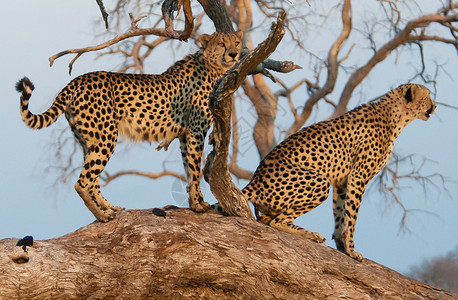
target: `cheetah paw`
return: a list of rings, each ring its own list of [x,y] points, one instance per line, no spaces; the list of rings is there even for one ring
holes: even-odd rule
[[[199,201],[198,203],[194,203],[191,207],[191,210],[195,211],[193,212],[203,213],[208,211],[211,210],[211,205],[204,201]]]
[[[110,210],[114,211],[118,211],[126,209],[125,208],[121,206],[114,206],[109,202],[107,200],[103,199],[104,200],[99,203],[101,210],[102,211]]]
[[[318,233],[312,233],[312,237],[310,239],[320,244],[326,245],[325,244],[326,239],[320,234]]]
[[[358,252],[352,251],[350,251],[350,252],[346,254],[348,255],[354,259],[360,262],[362,262],[363,258],[362,254]]]
[[[107,209],[105,210],[99,210],[95,213],[93,213],[96,218],[99,222],[107,222],[114,219],[115,215],[115,210],[111,209]]]
[[[272,218],[270,216],[266,215],[260,215],[258,216],[257,217],[257,221],[267,225],[269,225],[272,220]]]

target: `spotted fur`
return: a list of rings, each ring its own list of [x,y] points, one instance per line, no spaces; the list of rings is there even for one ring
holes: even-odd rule
[[[208,104],[208,97],[216,80],[234,65],[240,55],[242,33],[215,33],[211,35],[202,34],[200,40],[202,47],[199,51],[177,62],[161,75],[147,75],[100,72],[87,73],[74,79],[59,93],[51,107],[42,114],[36,115],[29,111],[28,104],[34,86],[26,76],[17,83],[16,88],[21,94],[20,110],[23,121],[30,127],[36,129],[44,128],[54,123],[59,116],[64,113],[75,136],[83,148],[84,158],[84,166],[75,188],[87,207],[99,221],[107,221],[113,218],[115,211],[121,209],[110,204],[100,193],[99,178],[115,148],[119,134],[135,141],[162,142],[158,148],[165,147],[175,138],[179,138],[183,162],[188,181],[189,205],[195,212],[205,212],[209,207],[208,203],[204,202],[199,183],[200,179],[201,160],[205,136],[212,123],[212,118]]]
[[[415,119],[428,120],[437,105],[430,99],[428,88],[417,84],[404,84],[386,94],[381,100],[358,107],[335,119],[318,123],[302,129],[289,137],[276,147],[262,160],[251,181],[243,190],[248,200],[254,204],[258,220],[280,230],[301,235],[321,243],[325,240],[320,234],[308,231],[292,223],[296,218],[318,206],[328,198],[331,184],[333,187],[333,206],[335,222],[335,229],[333,237],[339,250],[360,261],[362,260],[362,255],[354,250],[353,236],[360,203],[367,184],[385,165],[390,157],[395,140],[405,126]]]

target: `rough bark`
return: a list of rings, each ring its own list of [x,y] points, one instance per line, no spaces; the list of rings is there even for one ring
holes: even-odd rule
[[[207,15],[212,21],[214,25],[217,32],[233,32],[235,31],[233,27],[231,22],[230,17],[220,0],[198,0]]]
[[[107,223],[95,222],[74,232],[55,239],[35,241],[33,247],[28,247],[29,262],[21,264],[16,263],[10,258],[23,250],[16,246],[17,239],[9,238],[0,241],[0,299],[203,299],[458,299],[456,295],[406,277],[369,260],[360,263],[334,249],[313,242],[298,236],[282,232],[252,220],[235,217],[225,217],[216,213],[197,214],[187,209],[165,210],[166,216],[153,215],[150,210],[131,210],[119,212],[115,219]]]
[[[274,51],[284,35],[284,23],[286,14],[283,10],[278,16],[277,23],[273,23],[271,31],[267,39],[263,42],[255,49],[245,56],[227,73],[216,83],[209,97],[210,107],[214,120],[214,129],[212,135],[212,144],[214,148],[208,156],[204,171],[204,177],[209,184],[212,192],[223,208],[229,215],[236,216],[241,216],[252,219],[253,217],[247,201],[240,190],[232,181],[228,166],[228,155],[231,132],[231,112],[232,108],[233,94],[238,88],[251,70],[264,60]]]

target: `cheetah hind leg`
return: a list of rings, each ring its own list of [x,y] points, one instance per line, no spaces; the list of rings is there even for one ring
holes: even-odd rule
[[[98,221],[103,222],[107,222],[114,219],[115,212],[120,207],[111,207],[107,205],[108,201],[100,201],[97,196],[93,194],[95,186],[89,183],[85,182],[85,180],[81,178],[83,176],[79,176],[81,177],[75,185],[75,189],[79,195],[83,200],[86,206],[91,212]]]
[[[303,228],[293,224],[294,219],[299,216],[293,216],[282,213],[273,218],[269,222],[267,216],[263,215],[263,217],[260,221],[272,227],[285,232],[290,233],[297,234],[303,236],[308,239],[315,241],[315,242],[325,244],[325,238],[319,233],[309,231]]]
[[[114,206],[103,197],[100,191],[100,183],[99,185],[100,176],[109,158],[110,152],[108,151],[109,155],[105,155],[100,152],[98,153],[89,150],[86,156],[85,154],[85,161],[83,169],[77,182],[75,185],[75,189],[83,200],[87,208],[91,211],[98,221],[105,222],[109,221],[113,219],[116,211],[124,209],[121,206]],[[92,150],[92,147],[88,148]]]
[[[260,221],[273,227],[286,232],[300,235],[317,242],[325,244],[325,239],[321,234],[310,231],[293,224],[295,219],[318,206],[327,199],[330,189],[330,181],[313,170],[305,170],[297,166],[295,175],[293,175],[290,168],[277,176],[283,178],[288,177],[291,182],[295,179],[302,184],[299,188],[305,191],[298,191],[289,198],[283,199],[283,207],[276,206],[270,207],[270,212],[265,210],[265,214],[261,216],[261,219],[257,216]],[[286,185],[283,185],[278,188],[278,192],[284,191],[286,195]],[[271,213],[278,212],[277,215]],[[271,217],[270,222],[268,217]]]

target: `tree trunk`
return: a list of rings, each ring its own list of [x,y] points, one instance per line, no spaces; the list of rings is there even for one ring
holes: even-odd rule
[[[212,21],[214,25],[217,32],[234,32],[234,31],[230,17],[220,0],[198,0],[207,15]]]
[[[229,172],[228,163],[228,152],[231,133],[231,114],[233,94],[245,79],[248,74],[274,51],[281,40],[285,32],[284,25],[286,14],[283,10],[278,16],[277,23],[273,23],[269,36],[253,50],[236,63],[232,69],[216,82],[209,97],[210,108],[214,118],[214,129],[212,135],[212,144],[214,147],[213,151],[208,155],[207,162],[204,169],[204,177],[209,184],[212,192],[223,208],[229,215],[236,216],[241,216],[253,219],[253,216],[246,200],[242,193],[233,182]],[[293,68],[294,64],[290,62],[285,63]]]
[[[0,299],[180,299],[184,298],[205,299],[458,299],[455,295],[409,278],[368,260],[360,263],[336,250],[313,242],[298,236],[282,232],[255,221],[237,217],[225,217],[216,213],[197,214],[187,209],[172,209],[155,215],[149,210],[129,210],[119,212],[114,220],[106,223],[95,222],[74,232],[55,239],[35,241],[33,247],[28,247],[29,262],[20,264],[14,262],[11,258],[23,252],[22,248],[16,246],[17,239],[4,239],[0,241]]]

